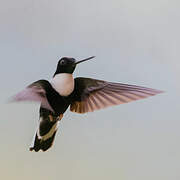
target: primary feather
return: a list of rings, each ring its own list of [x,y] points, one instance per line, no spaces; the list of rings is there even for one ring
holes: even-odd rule
[[[88,78],[84,78],[80,77],[75,79],[75,90],[73,98],[74,98],[73,102],[71,103],[70,110],[73,112],[80,113],[93,112],[93,111],[108,107],[109,106],[117,105],[149,97],[149,96],[153,96],[162,92],[162,91],[157,90],[149,88],[133,85],[124,84],[120,83],[115,83],[99,80]]]

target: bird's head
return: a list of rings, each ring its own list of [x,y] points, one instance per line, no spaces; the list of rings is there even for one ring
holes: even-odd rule
[[[91,56],[91,57],[78,61],[76,61],[76,59],[69,57],[64,57],[60,59],[57,65],[57,68],[55,73],[54,76],[57,74],[62,73],[67,73],[72,74],[74,71],[76,67],[76,65],[82,62],[84,62],[91,59],[95,57],[96,56]]]

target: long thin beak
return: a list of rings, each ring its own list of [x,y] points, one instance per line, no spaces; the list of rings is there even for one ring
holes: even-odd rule
[[[75,66],[76,65],[78,64],[89,60],[95,58],[95,56],[91,56],[91,57],[85,59],[75,62]]]

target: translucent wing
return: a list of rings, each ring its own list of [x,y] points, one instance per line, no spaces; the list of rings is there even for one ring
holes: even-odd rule
[[[149,97],[163,92],[161,91],[149,88],[133,85],[124,84],[120,83],[113,83],[94,79],[86,78],[76,78],[75,81],[75,89],[73,95],[73,102],[71,103],[70,110],[73,112],[80,113],[93,112],[93,111],[108,107],[109,106],[117,105]]]
[[[11,101],[17,102],[24,101],[31,101],[40,102],[42,107],[43,107],[53,112],[54,112],[47,99],[44,84],[45,83],[49,82],[45,80],[40,80],[38,81],[37,81],[33,83],[20,92],[18,93],[13,97],[12,97]]]

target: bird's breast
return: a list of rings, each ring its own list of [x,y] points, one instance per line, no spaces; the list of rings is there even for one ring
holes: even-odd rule
[[[74,88],[74,79],[72,75],[72,74],[65,73],[62,73],[55,75],[51,81],[51,83],[54,89],[62,96],[67,96],[71,94],[73,92]]]

